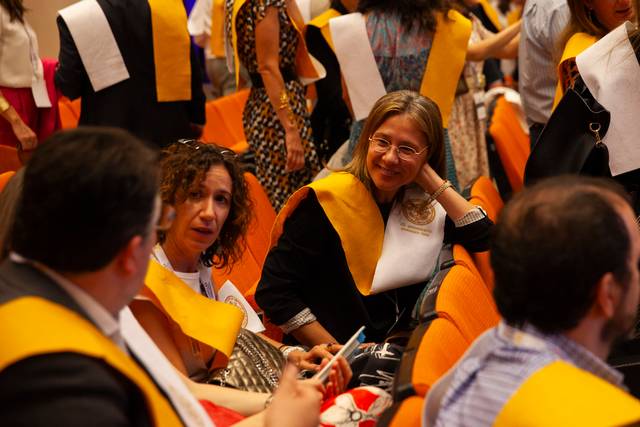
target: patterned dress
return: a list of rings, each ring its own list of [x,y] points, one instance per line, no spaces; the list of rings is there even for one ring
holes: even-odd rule
[[[292,193],[303,185],[307,184],[320,169],[320,164],[312,137],[312,131],[306,104],[304,87],[297,79],[285,83],[290,99],[290,105],[297,119],[298,128],[305,154],[305,165],[303,169],[293,172],[285,172],[286,160],[285,132],[267,95],[265,88],[252,88],[243,113],[244,130],[248,143],[255,154],[257,177],[267,193],[274,208],[278,211]],[[236,20],[238,51],[239,59],[249,73],[259,73],[256,52],[255,28],[258,22],[264,18],[268,7],[277,7],[280,29],[280,39],[279,62],[281,70],[295,68],[295,59],[298,42],[298,34],[286,12],[286,0],[247,0],[238,13]],[[231,12],[235,0],[226,0],[227,20],[227,34],[231,34]]]
[[[399,90],[411,90],[419,92],[431,49],[432,43],[432,34],[422,31],[416,23],[410,31],[406,31],[398,15],[384,13],[373,11],[366,15],[366,25],[367,31],[378,69],[382,78],[386,91],[391,92]],[[445,153],[447,169],[447,178],[457,187],[456,173],[447,131],[445,129]],[[352,126],[348,152],[343,160],[345,163],[351,160],[351,156],[361,134],[365,120],[355,122]]]
[[[453,156],[460,188],[465,188],[475,178],[481,175],[489,176],[489,168],[485,134],[486,130],[486,119],[479,120],[477,113],[474,98],[474,93],[484,94],[484,82],[483,67],[484,61],[475,62],[467,61],[464,67],[462,77],[470,91],[456,96],[450,117],[449,126],[449,132]],[[494,34],[486,29],[478,19],[472,15],[472,31],[468,44],[474,44]]]

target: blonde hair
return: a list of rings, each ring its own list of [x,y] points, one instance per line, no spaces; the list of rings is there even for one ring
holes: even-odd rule
[[[426,162],[441,176],[446,176],[444,137],[441,114],[437,105],[432,100],[407,89],[389,93],[378,100],[373,107],[365,123],[354,151],[352,161],[342,170],[354,174],[371,192],[372,188],[371,180],[366,167],[366,161],[370,143],[369,139],[388,118],[398,115],[406,115],[410,117],[418,129],[424,134],[427,144],[427,155]]]

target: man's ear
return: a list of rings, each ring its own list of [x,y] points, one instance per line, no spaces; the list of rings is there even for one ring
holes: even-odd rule
[[[617,307],[618,307],[622,289],[621,284],[617,282],[614,275],[610,272],[604,274],[598,283],[596,289],[596,295],[593,308],[608,319],[612,318],[614,315]]]
[[[130,239],[126,245],[121,249],[117,257],[117,265],[122,272],[127,275],[135,274],[140,264],[138,257],[145,256],[143,248],[145,242],[142,236],[136,235]]]

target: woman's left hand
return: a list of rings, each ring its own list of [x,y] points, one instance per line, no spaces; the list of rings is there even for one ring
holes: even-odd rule
[[[438,173],[427,163],[425,163],[420,170],[417,175],[415,181],[426,193],[432,194],[444,183],[444,179],[438,175]]]
[[[307,352],[296,351],[290,352],[288,359],[302,370],[318,371],[320,369],[322,360],[324,359],[331,360],[329,359],[343,347],[339,344],[321,344],[313,347]]]

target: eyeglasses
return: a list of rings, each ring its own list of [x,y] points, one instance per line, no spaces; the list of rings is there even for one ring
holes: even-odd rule
[[[399,159],[406,161],[412,160],[417,156],[421,154],[426,151],[428,147],[418,151],[412,147],[407,145],[402,145],[396,146],[384,139],[379,137],[370,137],[369,141],[373,150],[380,153],[384,153],[388,152],[392,148],[394,148]]]
[[[215,144],[208,144],[203,142],[196,139],[179,139],[177,143],[190,148],[194,150],[194,151],[203,150],[209,151],[220,155],[224,159],[229,159],[233,160],[237,158],[237,154],[232,150],[226,148],[220,147]]]
[[[166,203],[162,203],[160,212],[155,228],[156,232],[164,232],[168,231],[172,224],[176,216],[175,209],[170,205]]]

